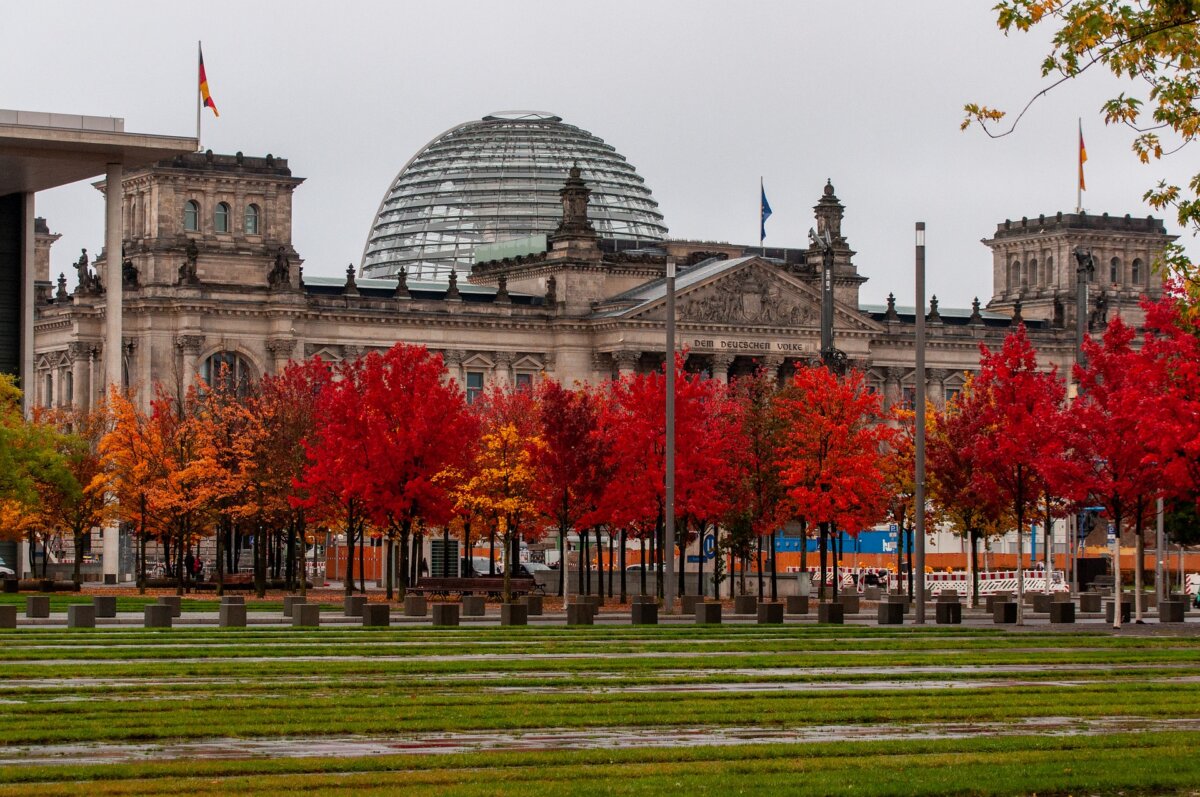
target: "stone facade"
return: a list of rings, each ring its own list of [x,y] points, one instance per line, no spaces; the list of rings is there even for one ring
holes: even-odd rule
[[[616,375],[661,368],[664,361],[665,277],[668,258],[677,261],[677,340],[690,368],[724,381],[763,366],[785,379],[798,363],[817,360],[820,346],[820,250],[747,247],[692,241],[628,242],[599,239],[587,218],[589,189],[575,172],[567,176],[562,192],[563,220],[543,246],[508,259],[477,263],[467,280],[358,279],[350,267],[345,278],[305,278],[291,240],[291,195],[302,180],[291,175],[286,160],[198,153],[127,173],[123,180],[124,378],[146,402],[155,381],[177,388],[225,363],[249,378],[278,371],[291,359],[320,356],[332,362],[387,348],[397,341],[423,345],[442,355],[451,376],[472,396],[490,382],[522,384],[545,372],[566,383],[596,382]],[[1065,367],[1072,360],[1073,252],[1081,244],[1094,250],[1098,264],[1120,257],[1119,280],[1108,295],[1107,311],[1134,314],[1138,293],[1161,290],[1148,265],[1169,239],[1158,221],[1065,216],[1060,220],[1001,225],[993,239],[995,290],[987,310],[932,307],[927,311],[929,395],[938,402],[960,389],[967,373],[977,368],[979,342],[995,346],[1011,331],[1018,306],[1045,363]],[[859,305],[862,283],[843,229],[844,208],[828,183],[814,209],[817,231],[832,242],[834,258],[834,342],[890,404],[909,400],[914,391],[913,309]],[[91,404],[102,394],[105,293],[108,253],[98,259],[91,289],[53,292],[47,280],[39,298],[35,337],[37,402]],[[1011,262],[1040,262],[1013,283]],[[1067,317],[1053,313],[1055,300],[1068,307]]]

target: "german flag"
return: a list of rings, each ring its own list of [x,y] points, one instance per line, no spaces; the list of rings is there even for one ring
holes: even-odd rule
[[[1084,174],[1084,164],[1087,160],[1087,154],[1083,136],[1082,135],[1081,125],[1080,124],[1079,135],[1079,150],[1078,173],[1079,190],[1086,190]]]
[[[200,50],[199,57],[199,69],[198,73],[199,81],[199,91],[203,106],[211,108],[214,116],[219,117],[219,113],[210,93],[203,60],[202,50]]]

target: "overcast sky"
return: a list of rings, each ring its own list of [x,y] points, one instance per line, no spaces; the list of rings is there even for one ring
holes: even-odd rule
[[[550,110],[616,146],[647,179],[673,236],[756,244],[760,175],[775,213],[767,225],[767,245],[802,247],[824,182],[830,177],[847,211],[843,229],[864,275],[863,302],[881,302],[893,290],[902,304],[912,302],[913,222],[928,223],[928,288],[948,308],[991,296],[991,254],[981,243],[1003,219],[1075,210],[1076,117],[1082,117],[1089,158],[1084,206],[1088,212],[1147,215],[1141,193],[1182,164],[1137,165],[1124,130],[1103,127],[1099,103],[1120,89],[1100,72],[1062,87],[1035,105],[1012,137],[993,141],[977,130],[959,132],[963,104],[972,100],[1015,110],[1045,84],[1037,72],[1050,33],[1004,37],[995,27],[991,0],[775,2],[445,2],[58,2],[6,4],[0,62],[0,108],[124,117],[126,131],[194,135],[197,39],[202,39],[210,87],[222,116],[205,114],[203,145],[217,152],[288,157],[293,173],[308,179],[295,194],[294,243],[309,274],[342,275],[348,263],[358,263],[373,215],[392,178],[414,152],[446,128],[500,109]],[[102,197],[86,183],[39,194],[38,211],[62,237],[54,252],[52,270],[69,272],[81,246],[99,252],[103,237]]]

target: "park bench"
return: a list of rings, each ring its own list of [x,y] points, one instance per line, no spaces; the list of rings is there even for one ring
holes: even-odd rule
[[[436,596],[465,595],[482,595],[497,597],[503,595],[504,583],[503,577],[422,577],[417,584],[406,588],[407,593]],[[510,591],[514,597],[526,594],[544,594],[544,588],[531,578],[514,578],[509,581]]]

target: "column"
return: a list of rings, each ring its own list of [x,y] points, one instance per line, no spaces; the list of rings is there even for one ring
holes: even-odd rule
[[[442,352],[443,361],[447,370],[447,375],[465,389],[465,378],[463,374],[462,365],[465,356],[461,350],[452,349],[448,349]]]
[[[883,369],[884,375],[884,399],[885,409],[889,409],[897,405],[902,400],[901,387],[901,381],[903,374],[903,369],[895,366]]]
[[[204,339],[202,335],[188,334],[176,336],[175,345],[182,355],[181,375],[180,383],[184,391],[194,383],[197,370],[197,359]]]
[[[945,380],[950,376],[950,371],[946,369],[929,369],[928,399],[937,406],[943,406],[945,402]]]
[[[784,363],[785,357],[778,355],[768,355],[761,358],[764,371],[778,383],[780,375],[780,369]]]
[[[728,384],[729,378],[729,371],[735,358],[733,354],[726,352],[718,352],[711,355],[712,369],[712,377],[716,380],[723,384]]]
[[[72,382],[72,395],[68,400],[80,411],[86,411],[90,409],[91,404],[89,400],[89,362],[91,355],[91,345],[85,342],[76,341],[69,344],[68,349],[71,362]]]
[[[495,363],[494,370],[494,377],[497,382],[504,386],[512,385],[513,380],[511,367],[516,355],[512,352],[502,351],[494,353],[493,358]]]
[[[296,342],[294,338],[278,338],[267,341],[267,349],[271,356],[271,362],[272,372],[277,375],[279,374],[286,368],[287,364],[292,358]]]
[[[106,292],[105,311],[105,376],[106,384],[122,385],[122,340],[123,334],[121,260],[122,185],[123,173],[123,164],[112,163],[107,165],[105,197],[106,218],[105,237],[105,256],[106,260],[104,286]],[[108,564],[106,556],[105,568],[107,573]]]
[[[637,369],[637,365],[642,352],[625,349],[621,349],[612,353],[613,358],[617,366],[618,376],[622,377],[635,374]]]

